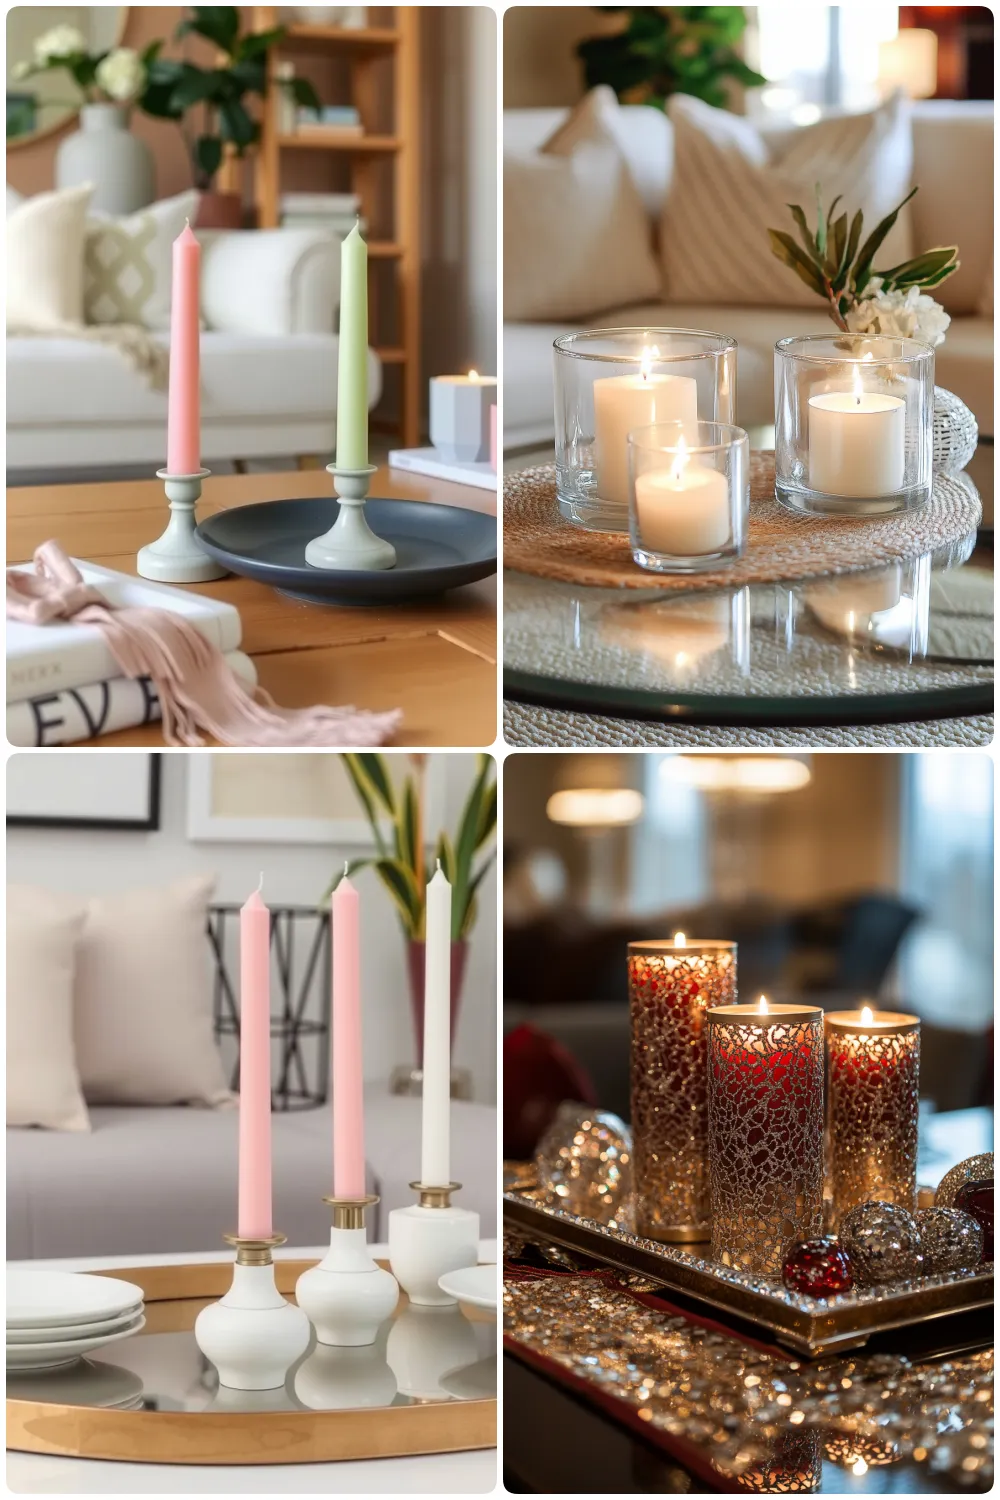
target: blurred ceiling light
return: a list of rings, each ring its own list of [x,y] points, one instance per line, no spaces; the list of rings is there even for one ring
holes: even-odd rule
[[[633,823],[641,817],[644,809],[644,799],[639,791],[627,788],[570,788],[554,792],[547,801],[546,812],[549,820],[562,825],[586,828],[600,828],[625,826]]]
[[[664,760],[660,773],[676,777],[704,792],[728,792],[740,794],[778,793],[799,789],[811,781],[811,770],[806,762],[794,756],[759,755],[747,756],[678,755]]]
[[[880,44],[878,59],[878,82],[886,95],[900,88],[910,99],[929,98],[937,92],[938,60],[938,43],[936,34],[928,29],[916,28],[903,28],[895,37]]]

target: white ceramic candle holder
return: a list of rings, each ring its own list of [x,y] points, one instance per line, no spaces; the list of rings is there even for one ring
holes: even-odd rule
[[[218,1370],[220,1385],[243,1391],[270,1390],[284,1386],[288,1371],[307,1349],[311,1332],[306,1314],[281,1296],[275,1283],[272,1249],[286,1241],[280,1233],[267,1239],[243,1239],[237,1236],[225,1236],[226,1241],[237,1248],[231,1288],[221,1300],[201,1310],[195,1322],[195,1339],[199,1349]]]
[[[455,1301],[438,1287],[439,1278],[449,1271],[478,1264],[480,1220],[477,1213],[450,1205],[450,1196],[462,1186],[458,1183],[435,1186],[414,1182],[409,1185],[419,1194],[418,1203],[391,1211],[389,1218],[389,1258],[393,1273],[411,1302],[418,1306],[439,1307],[454,1305]]]
[[[396,552],[392,545],[376,536],[370,527],[364,513],[371,478],[377,467],[370,465],[357,469],[338,468],[336,464],[329,464],[326,471],[332,475],[339,502],[338,518],[330,530],[307,544],[305,551],[305,562],[317,568],[329,570],[385,570],[396,566]]]
[[[360,1199],[324,1198],[333,1210],[330,1248],[323,1260],[300,1276],[296,1285],[296,1299],[315,1328],[318,1343],[334,1346],[366,1346],[374,1343],[380,1326],[393,1312],[397,1303],[399,1290],[395,1277],[376,1264],[367,1246],[365,1224],[365,1209],[379,1201],[378,1196],[371,1195]]]
[[[497,379],[470,375],[435,377],[430,380],[429,426],[432,445],[444,460],[454,462],[480,462],[489,459],[491,450],[491,411],[497,400]]]
[[[195,532],[196,525],[195,508],[202,491],[202,482],[211,472],[204,468],[194,475],[174,475],[165,470],[157,471],[157,477],[163,481],[170,512],[168,525],[158,540],[141,548],[137,555],[137,572],[142,578],[171,583],[190,583],[210,581],[227,576],[226,571],[205,551]]]

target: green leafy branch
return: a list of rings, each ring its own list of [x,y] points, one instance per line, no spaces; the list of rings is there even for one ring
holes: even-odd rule
[[[342,754],[342,759],[373,834],[376,856],[355,859],[333,878],[326,893],[327,898],[344,876],[367,867],[373,868],[395,904],[408,939],[421,940],[425,935],[426,887],[439,863],[452,888],[452,939],[466,939],[476,920],[478,891],[495,857],[495,850],[486,851],[497,829],[497,785],[490,756],[477,755],[476,777],[462,811],[454,839],[445,831],[439,832],[431,859],[426,857],[423,821],[424,757],[414,758],[415,770],[398,788],[390,776],[386,758],[376,753]]]
[[[801,205],[788,204],[801,244],[789,232],[768,229],[772,253],[795,273],[802,282],[827,302],[831,318],[841,330],[848,331],[847,314],[862,300],[874,277],[879,277],[882,290],[905,290],[913,286],[927,289],[938,285],[958,269],[958,246],[936,247],[886,270],[874,270],[874,260],[902,210],[918,191],[916,187],[890,212],[862,242],[863,215],[860,209],[851,218],[846,211],[836,214],[842,199],[837,196],[824,213],[820,184],[816,185],[816,228],[811,229]]]
[[[716,107],[725,107],[729,102],[727,86],[731,81],[750,89],[764,84],[767,80],[745,63],[737,48],[748,23],[742,6],[639,6],[635,7],[601,6],[602,12],[623,14],[628,18],[623,32],[585,39],[577,47],[588,89],[608,84],[622,100],[663,108],[669,96],[680,93],[692,95]]]

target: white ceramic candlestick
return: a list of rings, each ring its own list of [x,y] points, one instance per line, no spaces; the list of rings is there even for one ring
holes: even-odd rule
[[[455,1183],[436,1186],[414,1182],[409,1185],[420,1195],[417,1204],[392,1210],[389,1216],[389,1260],[394,1275],[412,1303],[418,1306],[450,1306],[456,1301],[438,1287],[439,1278],[450,1271],[478,1264],[480,1222],[478,1213],[450,1205],[451,1194],[462,1185]]]
[[[157,472],[157,477],[163,481],[171,515],[165,531],[158,540],[141,548],[137,555],[137,571],[140,577],[163,582],[190,583],[209,581],[227,576],[226,572],[205,550],[196,535],[195,507],[201,495],[203,481],[211,472],[205,469],[191,475],[174,475],[164,469]]]
[[[381,1325],[395,1310],[399,1291],[395,1277],[375,1263],[367,1246],[365,1224],[365,1208],[379,1202],[378,1196],[370,1195],[360,1199],[324,1198],[333,1210],[330,1248],[323,1260],[300,1276],[296,1285],[296,1299],[315,1328],[318,1342],[333,1346],[362,1346],[374,1343]]]
[[[270,1390],[283,1386],[290,1367],[301,1357],[309,1344],[310,1332],[306,1313],[283,1298],[276,1288],[271,1249],[285,1242],[285,1236],[278,1234],[266,1239],[252,1240],[226,1235],[227,1242],[237,1247],[232,1286],[223,1298],[200,1311],[195,1324],[195,1340],[200,1350],[218,1370],[220,1385],[243,1391]]]
[[[377,471],[372,465],[351,469],[329,464],[326,469],[333,477],[335,490],[339,499],[339,514],[331,530],[306,544],[305,561],[316,568],[340,570],[386,570],[396,565],[396,552],[392,545],[376,536],[363,513],[372,475]]]

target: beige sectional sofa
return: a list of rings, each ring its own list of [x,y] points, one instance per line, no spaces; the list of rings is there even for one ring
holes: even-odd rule
[[[960,271],[936,293],[953,317],[945,344],[937,352],[937,382],[960,396],[973,409],[983,434],[993,436],[993,320],[985,314],[992,280],[993,244],[993,107],[991,103],[930,101],[913,106],[914,181],[921,186],[912,206],[915,243],[921,248],[944,243],[958,243],[962,263]],[[504,447],[507,452],[553,441],[552,340],[576,326],[678,326],[725,332],[739,343],[737,418],[745,428],[773,423],[772,347],[779,336],[828,331],[831,325],[822,309],[675,304],[667,302],[609,308],[575,325],[542,321],[506,324],[504,334]],[[648,214],[651,240],[670,193],[673,156],[672,127],[663,112],[644,106],[629,106],[615,112],[615,133]],[[537,150],[567,118],[566,110],[532,109],[504,112],[504,153],[521,154]]]

